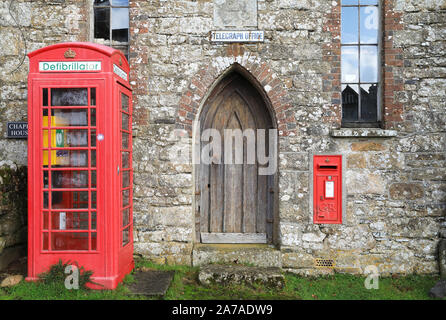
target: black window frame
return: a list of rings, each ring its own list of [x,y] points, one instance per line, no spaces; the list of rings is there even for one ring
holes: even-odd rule
[[[128,5],[124,6],[120,5],[113,5],[112,2],[114,1],[103,1],[109,4],[99,5],[95,5],[95,0],[91,0],[92,6],[92,35],[93,41],[112,47],[116,49],[121,50],[129,62],[130,42],[130,0],[128,1]],[[127,36],[127,42],[124,42],[113,40],[113,31],[112,26],[113,12],[112,8],[124,8],[128,9],[129,17],[129,26]],[[109,15],[109,39],[99,38],[95,38],[95,15],[97,9],[108,9]]]

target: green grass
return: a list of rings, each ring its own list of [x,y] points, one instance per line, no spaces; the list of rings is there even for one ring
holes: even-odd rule
[[[132,295],[127,286],[135,281],[131,274],[126,276],[123,282],[114,290],[91,290],[84,288],[77,290],[67,290],[64,286],[64,282],[56,276],[47,281],[35,282],[22,282],[13,288],[0,288],[0,300],[99,300],[134,300],[143,299],[190,300],[261,299],[326,300],[396,300],[420,300],[429,299],[428,292],[433,285],[439,280],[438,276],[418,275],[379,279],[379,289],[366,289],[364,285],[365,277],[345,274],[337,274],[332,276],[310,277],[305,277],[287,273],[285,277],[285,287],[281,289],[271,288],[261,285],[235,285],[225,286],[219,285],[203,286],[198,283],[198,268],[183,266],[158,265],[140,259],[136,264],[136,268],[145,268],[159,270],[174,270],[175,274],[169,289],[164,297],[148,297]]]

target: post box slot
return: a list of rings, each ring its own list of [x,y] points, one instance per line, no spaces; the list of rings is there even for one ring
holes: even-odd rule
[[[335,170],[337,169],[337,165],[318,165],[318,168],[321,170]]]

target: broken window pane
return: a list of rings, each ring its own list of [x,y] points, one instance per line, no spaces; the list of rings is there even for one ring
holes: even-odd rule
[[[358,89],[358,85],[342,85],[342,117],[344,121],[358,121],[358,108],[359,104]]]
[[[110,5],[110,1],[108,0],[95,0],[94,2],[94,6],[108,6]]]
[[[112,8],[112,40],[122,42],[128,42],[129,20],[129,8]]]
[[[110,8],[106,7],[104,8],[94,8],[94,38],[99,39],[110,40]]]
[[[378,89],[376,84],[361,84],[361,120],[372,122],[377,121],[377,100],[378,94],[377,96]]]

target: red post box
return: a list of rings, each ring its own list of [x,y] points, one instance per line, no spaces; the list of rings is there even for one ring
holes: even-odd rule
[[[133,256],[132,219],[132,95],[129,82],[129,65],[124,55],[118,50],[98,44],[73,42],[53,45],[29,53],[30,71],[28,78],[28,218],[28,281],[36,280],[38,275],[60,260],[73,262],[93,272],[92,281],[98,284],[89,287],[113,289],[134,266]]]
[[[313,201],[314,223],[319,224],[338,224],[342,223],[342,155],[313,155]]]

